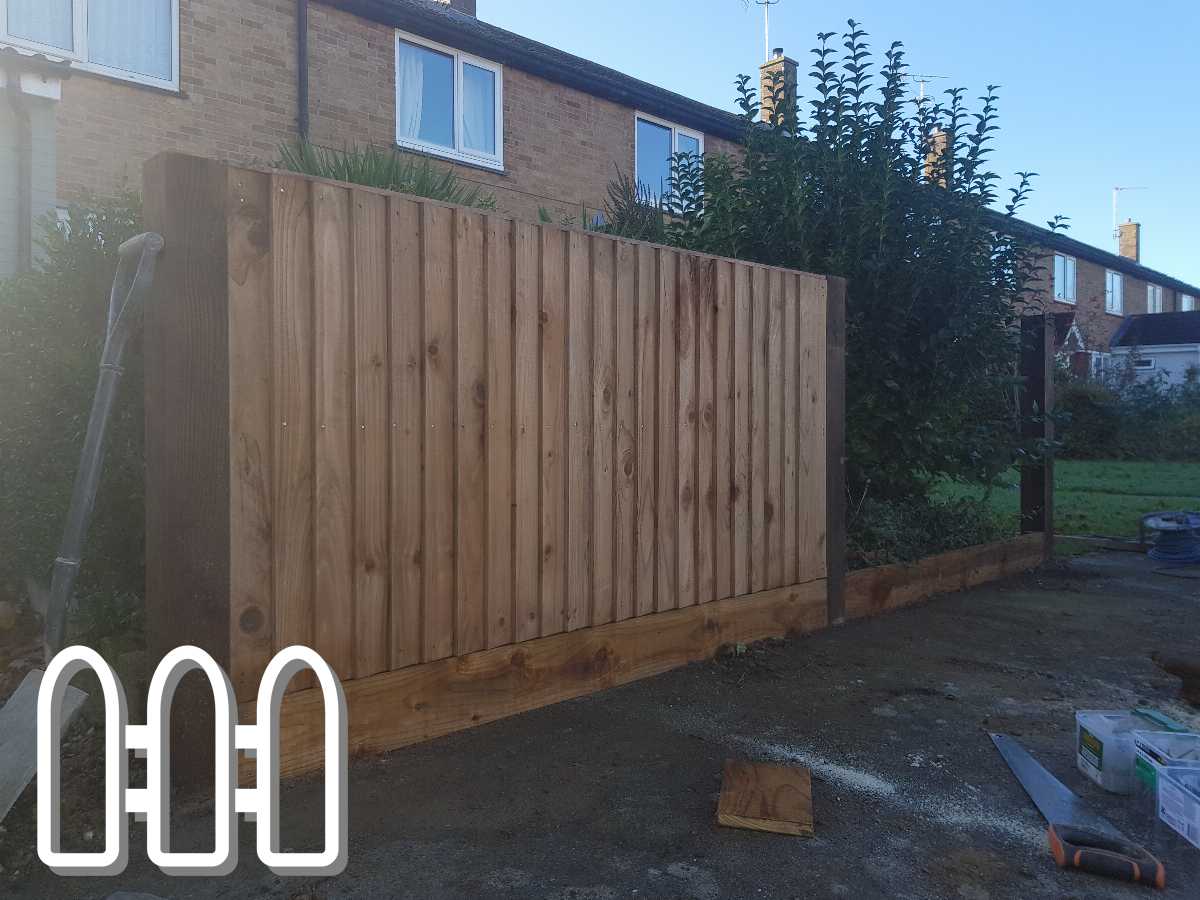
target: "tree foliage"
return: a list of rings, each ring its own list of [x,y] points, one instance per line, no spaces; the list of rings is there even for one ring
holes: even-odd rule
[[[105,329],[108,299],[120,243],[140,231],[141,203],[131,192],[107,199],[85,198],[69,207],[64,225],[47,218],[43,230],[41,263],[37,271],[0,281],[0,475],[0,599],[25,594],[27,578],[45,583],[62,531],[96,384]],[[125,373],[111,421],[101,484],[77,589],[78,595],[102,596],[108,607],[142,591],[144,540],[144,488],[141,344],[136,337],[125,354]]]
[[[851,21],[838,49],[830,32],[819,36],[811,72],[812,98],[803,104],[786,94],[782,78],[772,88],[770,126],[759,121],[762,104],[746,75],[737,84],[745,129],[741,154],[674,159],[671,197],[657,209],[666,241],[685,248],[847,278],[847,432],[849,489],[860,495],[900,497],[921,493],[938,477],[989,480],[1009,466],[1021,450],[1013,401],[1019,329],[1013,328],[1037,261],[1031,248],[999,226],[1003,216],[1014,216],[1029,194],[1032,173],[1020,173],[1002,214],[991,210],[998,200],[998,177],[986,167],[997,127],[997,89],[991,85],[972,112],[961,89],[950,90],[942,101],[913,99],[902,44],[892,44],[877,63],[860,25]],[[624,208],[627,191],[610,194],[609,221],[636,221],[644,234],[646,223]]]

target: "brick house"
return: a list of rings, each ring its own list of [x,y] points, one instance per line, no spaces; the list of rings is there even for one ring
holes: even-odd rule
[[[394,146],[433,158],[495,195],[500,210],[522,219],[588,215],[603,207],[609,182],[618,169],[656,188],[667,174],[671,152],[735,151],[744,124],[737,116],[479,21],[473,0],[147,0],[135,5],[86,0],[0,0],[0,86],[10,96],[0,115],[0,275],[30,263],[32,221],[85,190],[108,194],[123,184],[138,187],[142,163],[164,149],[243,163],[271,161],[281,144],[305,136],[326,147],[369,143]],[[1200,289],[1139,265],[1135,225],[1119,256],[1025,223],[1020,225],[1047,253],[1041,294],[1052,309],[1076,314],[1071,340],[1085,353],[1104,352],[1124,314],[1188,309]],[[764,80],[778,74],[794,85],[797,64],[780,53],[761,67]]]
[[[160,151],[173,150],[242,163],[277,159],[279,146],[304,134],[323,146],[373,143],[398,146],[431,156],[495,195],[500,211],[534,220],[543,208],[555,218],[601,209],[616,168],[657,184],[673,151],[718,152],[732,150],[743,126],[736,116],[478,21],[473,0],[148,0],[140,6],[154,21],[107,21],[136,6],[102,4],[95,0],[8,0],[0,3],[0,45],[12,48],[0,64],[15,80],[45,77],[47,65],[69,66],[69,83],[46,77],[53,100],[38,99],[56,141],[41,134],[34,158],[57,152],[55,194],[64,203],[85,190],[108,194],[122,185],[140,186],[141,164]],[[54,203],[43,197],[33,204],[34,219]],[[0,167],[15,168],[0,154]]]
[[[1113,253],[1046,229],[1020,222],[1017,226],[1023,236],[1044,249],[1040,276],[1032,287],[1047,309],[1058,317],[1069,316],[1070,326],[1062,330],[1061,353],[1071,358],[1072,368],[1079,374],[1095,373],[1104,368],[1114,339],[1129,317],[1197,310],[1200,288],[1141,264],[1141,224],[1129,222],[1119,227],[1119,253]]]

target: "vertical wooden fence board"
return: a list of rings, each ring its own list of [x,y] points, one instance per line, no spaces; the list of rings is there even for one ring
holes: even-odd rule
[[[694,260],[697,323],[698,432],[697,487],[697,589],[699,602],[708,603],[721,598],[716,585],[717,525],[716,451],[715,428],[716,407],[715,382],[717,342],[716,327],[716,298],[717,260]]]
[[[487,617],[486,642],[488,649],[516,641],[515,629],[513,562],[515,549],[514,514],[514,485],[513,322],[513,223],[489,216],[486,220],[487,238],[486,300],[487,306],[487,528]]]
[[[486,417],[487,387],[484,228],[484,218],[478,213],[455,210],[455,304],[456,481],[455,488],[455,656],[482,650],[485,644],[486,538],[487,503],[486,478]]]
[[[677,514],[678,594],[680,607],[695,605],[697,601],[697,540],[698,498],[697,467],[698,449],[697,332],[696,259],[681,254],[678,258],[676,335],[677,343],[677,483],[676,506]]]
[[[770,315],[768,327],[768,411],[767,415],[768,455],[768,474],[766,511],[768,532],[768,587],[779,587],[792,582],[784,581],[783,548],[783,451],[785,420],[783,348],[784,312],[783,291],[783,273],[772,269],[768,275],[770,299]]]
[[[350,191],[338,186],[319,183],[313,185],[313,236],[314,250],[316,446],[315,469],[315,511],[316,615],[315,648],[342,679],[354,677],[354,609],[353,424],[353,261],[351,249]]]
[[[388,583],[390,579],[389,500],[389,398],[388,298],[389,254],[387,197],[375,193],[356,191],[352,194],[353,312],[354,358],[354,565],[354,656],[356,677],[364,677],[391,669]]]
[[[754,593],[769,587],[768,519],[767,504],[769,500],[768,484],[769,470],[769,387],[768,383],[770,316],[771,310],[768,273],[765,269],[755,268],[752,273],[751,409],[751,470],[750,479],[751,501],[751,536],[750,551],[751,588]]]
[[[541,232],[541,498],[541,631],[543,636],[562,632],[565,627],[564,604],[566,585],[567,541],[567,463],[565,459],[567,430],[567,235],[561,231],[543,226]]]
[[[622,621],[636,615],[636,574],[638,550],[636,542],[638,459],[637,426],[637,315],[636,248],[627,242],[618,242],[616,246],[614,364],[615,427],[613,516],[614,520],[614,616],[616,621]]]
[[[799,542],[800,565],[799,580],[803,581],[826,576],[826,380],[825,375],[826,293],[825,280],[800,275],[798,304],[800,411],[798,419],[800,499]]]
[[[733,548],[734,426],[733,289],[733,266],[729,261],[719,260],[715,263],[714,308],[713,318],[714,391],[713,429],[714,433],[714,494],[713,508],[715,519],[714,575],[716,596],[720,599],[734,596]]]
[[[273,265],[273,335],[274,407],[276,417],[273,574],[276,602],[276,650],[295,644],[313,647],[316,598],[314,580],[314,426],[313,245],[311,183],[299,177],[272,175]],[[311,673],[303,672],[293,679],[292,689],[313,684]]]
[[[565,607],[565,628],[570,631],[588,626],[591,612],[592,563],[592,464],[593,398],[592,335],[593,320],[592,297],[592,238],[583,232],[571,231],[568,237],[569,252],[568,335],[568,404],[569,430],[565,466],[568,483],[567,506],[567,576],[565,596],[561,598]]]
[[[657,486],[658,502],[656,611],[678,608],[679,603],[678,582],[678,473],[677,440],[678,418],[677,368],[678,338],[677,280],[678,258],[674,251],[663,248],[656,251],[658,258],[659,359],[658,386],[658,447]]]
[[[428,662],[453,655],[455,631],[455,543],[454,532],[455,448],[455,411],[454,270],[453,261],[455,234],[452,210],[432,205],[422,205],[423,225],[423,316],[425,369],[424,390],[424,526],[423,657]]]
[[[751,493],[750,486],[752,459],[751,440],[752,404],[752,327],[751,272],[747,267],[739,265],[733,269],[733,333],[732,337],[733,411],[732,510],[732,552],[733,596],[748,594],[751,589]]]
[[[423,661],[424,534],[423,473],[424,404],[423,279],[422,206],[411,200],[389,197],[390,227],[390,295],[391,423],[393,436],[390,461],[391,483],[391,570],[390,617],[391,667],[400,669]]]
[[[593,512],[592,607],[589,624],[594,626],[614,621],[614,484],[613,461],[615,447],[614,294],[615,242],[596,238],[592,248],[593,355],[592,398],[593,428],[592,461]]]
[[[845,422],[846,280],[836,277],[821,279],[826,302],[821,305],[825,328],[825,357],[823,369],[825,408],[825,434],[821,445],[825,452],[825,533],[824,537],[827,592],[827,619],[830,625],[843,624],[846,616],[845,578],[846,572],[846,489]]]
[[[541,478],[540,369],[541,365],[540,316],[540,235],[535,226],[514,222],[514,359],[514,508],[513,512],[514,580],[516,641],[527,640],[541,635],[540,570],[542,517],[539,502]]]
[[[635,586],[635,614],[639,616],[653,613],[656,608],[658,543],[656,539],[657,529],[657,420],[659,323],[658,280],[658,252],[647,245],[636,245],[637,336],[636,439],[637,466],[636,489],[636,544],[637,560]]]
[[[797,584],[799,576],[799,553],[798,536],[800,495],[797,474],[798,438],[797,423],[800,410],[797,393],[799,367],[798,362],[797,306],[798,300],[797,277],[787,272],[784,276],[783,374],[783,494],[781,554],[783,563],[782,584]]]
[[[271,225],[272,192],[269,175],[228,170],[225,206],[228,215],[229,371],[230,485],[230,675],[238,700],[249,700],[257,696],[258,676],[273,655],[274,611],[272,552],[274,468],[272,402],[272,299],[273,259]]]

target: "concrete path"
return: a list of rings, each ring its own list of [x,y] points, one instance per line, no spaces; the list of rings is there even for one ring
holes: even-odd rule
[[[992,746],[987,731],[1017,734],[1049,768],[1132,836],[1148,841],[1166,862],[1171,885],[1165,897],[1200,897],[1200,851],[1131,812],[1126,802],[1094,788],[1074,770],[1073,710],[1151,704],[1200,727],[1200,717],[1177,700],[1177,681],[1154,668],[1149,652],[1194,650],[1200,640],[1200,581],[1162,576],[1143,558],[1118,554],[1079,559],[1064,567],[937,600],[925,606],[788,643],[778,643],[351,766],[352,843],[348,870],[339,878],[313,883],[278,879],[257,864],[250,827],[242,826],[242,864],[230,879],[166,879],[144,862],[142,829],[133,830],[133,863],[120,881],[55,879],[34,860],[5,886],[17,897],[102,897],[119,888],[171,898],[538,898],[557,900],[877,897],[982,899],[1150,897],[1145,890],[1057,870],[1045,849],[1043,822]],[[791,761],[813,768],[816,838],[802,839],[717,828],[715,811],[722,761],[730,756]],[[306,780],[286,790],[284,844],[300,850],[315,846],[321,786]],[[200,810],[190,811],[177,849],[202,849]]]

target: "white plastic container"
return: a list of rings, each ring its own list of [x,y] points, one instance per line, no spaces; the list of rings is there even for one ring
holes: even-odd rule
[[[1140,710],[1082,710],[1076,712],[1076,735],[1077,765],[1081,772],[1105,790],[1121,794],[1132,793],[1134,785],[1134,746],[1133,735],[1134,731],[1164,730],[1183,731],[1181,726],[1156,711]]]
[[[1170,768],[1200,768],[1200,734],[1148,731],[1134,731],[1133,736],[1135,753],[1134,766],[1134,792],[1136,807],[1147,813],[1157,815],[1158,807],[1158,786],[1163,770]]]
[[[1159,818],[1196,847],[1200,849],[1200,768],[1189,767],[1185,768],[1170,768],[1163,770],[1158,786]]]

